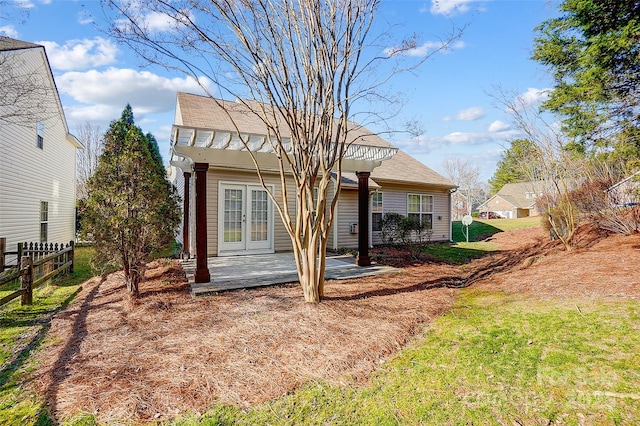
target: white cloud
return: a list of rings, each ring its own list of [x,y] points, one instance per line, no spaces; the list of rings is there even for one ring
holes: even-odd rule
[[[468,132],[454,132],[442,137],[444,141],[454,145],[461,144],[465,144],[465,145],[485,143],[486,142],[494,140],[490,135],[482,133]]]
[[[176,23],[175,19],[172,18],[165,14],[160,13],[156,12],[151,12],[145,16],[145,22],[147,26],[148,30],[160,32],[164,31],[168,31],[175,27]]]
[[[458,150],[466,147],[495,144],[496,143],[500,144],[504,142],[521,136],[520,132],[513,130],[506,130],[499,132],[453,132],[443,136],[432,136],[422,135],[418,137],[394,142],[395,145],[404,150],[410,154],[426,154],[441,151],[450,150],[453,146],[458,146]]]
[[[164,32],[168,32],[173,30],[180,25],[188,25],[196,20],[195,15],[189,10],[184,9],[179,11],[179,14],[173,16],[166,13],[153,11],[145,14],[146,10],[143,10],[146,6],[145,1],[128,5],[141,16],[141,20],[137,23],[146,29],[145,30],[153,33]],[[117,26],[124,31],[131,31],[131,22],[125,19],[121,19],[116,21]],[[137,13],[131,12],[135,15]]]
[[[69,105],[65,108],[74,118],[91,121],[98,120],[110,120],[117,117],[128,102],[136,113],[143,116],[148,114],[172,111],[175,106],[175,98],[177,90],[193,93],[202,93],[202,89],[195,80],[189,77],[181,78],[168,78],[146,71],[138,71],[131,69],[110,68],[104,71],[93,70],[85,72],[68,72],[56,77],[57,85],[60,93],[70,97],[75,101],[85,105]],[[202,82],[207,86],[211,85],[207,79]]]
[[[447,16],[452,16],[458,14],[462,14],[470,10],[470,4],[477,0],[432,0],[430,10],[432,14],[439,14]]]
[[[93,39],[69,40],[62,46],[54,42],[45,41],[37,42],[45,46],[50,63],[53,69],[66,70],[64,71],[109,65],[115,63],[118,52],[118,47],[111,41],[98,36]]]
[[[474,106],[476,107],[471,107],[457,112],[455,116],[451,117],[444,117],[443,120],[446,121],[458,120],[461,121],[472,121],[477,120],[485,116],[485,113],[482,107]]]
[[[537,105],[543,102],[549,98],[550,89],[547,88],[543,89],[532,88],[528,88],[526,92],[519,96],[519,103],[524,106],[528,106]]]
[[[6,25],[8,26],[0,26],[0,34],[3,34],[8,37],[16,39],[18,37],[18,33],[16,29],[12,26],[10,25]]]
[[[505,123],[500,120],[496,120],[489,126],[488,131],[494,133],[498,132],[502,132],[510,129],[512,127],[507,123]]]
[[[15,0],[15,5],[20,8],[29,9],[35,7],[34,3],[28,0]]]
[[[82,11],[77,14],[78,23],[82,25],[86,25],[91,23],[94,22],[93,16],[85,10]]]
[[[405,48],[401,46],[396,46],[384,49],[385,54],[389,56],[397,55],[415,57],[425,57],[430,54],[434,50],[438,50],[442,53],[446,53],[453,50],[459,50],[465,48],[465,43],[462,41],[457,41],[447,45],[446,42],[440,41],[427,41],[421,45],[405,50]]]

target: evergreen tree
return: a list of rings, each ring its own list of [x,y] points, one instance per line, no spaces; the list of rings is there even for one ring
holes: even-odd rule
[[[521,182],[529,180],[527,170],[522,166],[530,159],[531,155],[536,149],[534,143],[527,139],[517,139],[510,142],[510,146],[502,155],[500,160],[498,161],[496,170],[493,176],[488,180],[491,187],[490,195],[495,195],[505,184]]]
[[[166,248],[172,243],[180,217],[179,198],[175,189],[168,181],[155,139],[150,135],[144,135],[139,127],[135,125],[131,106],[127,105],[118,121],[113,121],[105,135],[104,150],[95,172],[89,180],[87,187],[88,194],[83,213],[83,230],[94,237],[97,260],[103,264],[116,265],[123,268],[127,283],[127,288],[135,297],[138,293],[138,285],[143,280],[145,267],[153,253]]]
[[[549,67],[555,79],[555,86],[543,108],[559,114],[563,119],[564,131],[575,140],[567,147],[581,153],[587,153],[592,150],[608,151],[615,135],[632,127],[637,127],[640,116],[640,3],[636,0],[564,0],[560,6],[561,16],[546,21],[537,28],[538,36],[535,41],[534,59]],[[638,142],[632,140],[628,143],[632,146]]]

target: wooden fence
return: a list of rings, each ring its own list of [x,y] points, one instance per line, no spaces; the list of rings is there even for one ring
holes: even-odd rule
[[[17,252],[11,252],[7,254],[16,254],[20,260],[19,267],[9,269],[4,273],[0,273],[0,289],[5,286],[9,286],[16,281],[20,281],[20,288],[5,296],[0,299],[0,307],[21,295],[21,305],[31,305],[33,300],[33,289],[59,275],[73,272],[74,258],[74,244],[72,240],[67,246],[63,244],[31,243],[19,243]],[[4,268],[4,257],[6,252],[1,252],[0,261]],[[0,249],[4,248],[4,244],[0,243]]]

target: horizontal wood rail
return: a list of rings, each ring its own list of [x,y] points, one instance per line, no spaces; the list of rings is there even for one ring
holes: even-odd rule
[[[0,307],[21,295],[21,305],[28,305],[32,304],[33,298],[33,289],[37,287],[59,275],[73,272],[74,256],[74,244],[72,240],[65,248],[63,244],[55,245],[56,249],[60,246],[60,250],[54,253],[39,257],[35,260],[30,256],[23,255],[20,260],[20,267],[9,270],[5,273],[0,275],[0,287],[14,283],[18,280],[21,284],[19,289],[5,296],[0,299]],[[32,256],[41,254],[43,250],[28,250]]]

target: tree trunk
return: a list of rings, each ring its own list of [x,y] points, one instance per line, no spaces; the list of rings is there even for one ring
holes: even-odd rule
[[[140,275],[138,271],[134,270],[135,271],[130,271],[131,273],[129,277],[127,279],[127,289],[133,297],[138,297],[139,293],[139,289]]]
[[[319,303],[323,295],[324,285],[324,263],[323,261],[324,253],[320,253],[319,250],[322,245],[318,243],[318,238],[311,237],[308,242],[308,246],[297,252],[294,245],[294,254],[298,268],[299,280],[302,288],[305,301],[309,303]]]
[[[128,291],[132,297],[137,297],[139,294],[139,283],[141,280],[141,273],[140,269],[125,262],[123,270],[125,277]]]

